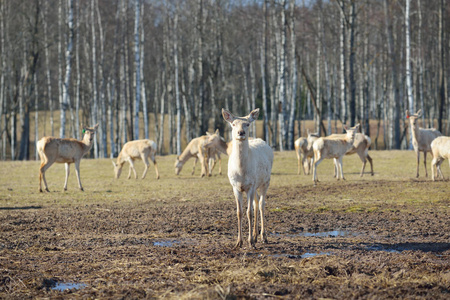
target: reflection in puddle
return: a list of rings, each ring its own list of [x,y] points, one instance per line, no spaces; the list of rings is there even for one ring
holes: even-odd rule
[[[57,282],[52,288],[52,290],[62,291],[74,289],[79,290],[77,289],[85,288],[87,285],[83,283],[73,283],[61,282]]]
[[[302,232],[295,235],[309,237],[342,237],[353,236],[357,236],[358,234],[350,232],[351,231],[333,230],[335,231],[317,232]]]
[[[285,257],[293,259],[302,259],[309,258],[321,255],[331,255],[331,253],[325,252],[321,252],[319,253],[305,253],[301,255],[285,254],[279,254],[270,255],[268,256],[278,258]]]
[[[179,243],[179,241],[173,240],[160,240],[162,241],[157,241],[153,242],[154,247],[155,246],[164,247],[170,247],[174,246],[174,245]]]
[[[354,237],[360,235],[360,234],[348,231],[342,230],[333,230],[333,231],[313,232],[308,232],[308,231],[296,233],[288,234],[286,234],[286,236],[291,237],[298,237],[296,236],[305,237]],[[272,233],[275,235],[281,235],[283,234],[277,233]]]
[[[376,245],[368,247],[367,246],[367,250],[370,251],[382,251],[392,253],[401,253],[402,250],[399,251],[399,250],[392,248],[388,247],[384,247],[380,245]]]

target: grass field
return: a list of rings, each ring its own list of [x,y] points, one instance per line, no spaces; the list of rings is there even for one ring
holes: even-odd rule
[[[326,160],[317,168],[320,181],[314,188],[311,176],[297,175],[297,163],[294,151],[276,152],[266,207],[269,244],[256,243],[256,249],[250,249],[246,242],[246,219],[244,223],[244,248],[233,250],[237,232],[235,200],[227,176],[227,156],[222,156],[222,176],[214,169],[212,178],[200,178],[200,167],[191,175],[193,160],[188,161],[179,176],[174,175],[174,155],[156,156],[161,178],[156,180],[152,164],[146,178],[140,179],[143,170],[142,162],[135,163],[139,179],[126,180],[129,165],[125,165],[120,179],[114,179],[112,162],[107,159],[84,159],[81,163],[81,179],[85,192],[78,190],[75,171],[72,165],[67,191],[63,192],[64,164],[54,165],[46,172],[50,193],[38,193],[38,161],[0,161],[0,298],[11,299],[36,298],[93,298],[250,299],[281,298],[288,299],[321,298],[344,299],[360,298],[367,299],[396,298],[448,299],[450,292],[450,181],[431,182],[430,157],[427,163],[429,175],[426,179],[422,161],[420,168],[420,177],[416,179],[415,155],[413,151],[370,151],[374,164],[375,175],[370,177],[368,164],[363,178],[359,176],[361,162],[356,155],[343,158],[346,181],[336,181],[333,177],[332,160]],[[450,165],[445,161],[441,168],[447,180],[450,175]]]

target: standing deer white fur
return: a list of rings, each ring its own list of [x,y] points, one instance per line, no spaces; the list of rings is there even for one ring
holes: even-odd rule
[[[130,179],[132,169],[137,180],[137,175],[136,171],[134,167],[134,159],[140,159],[145,163],[145,168],[142,177],[144,179],[148,170],[150,164],[148,160],[149,156],[152,161],[154,165],[156,174],[156,179],[159,179],[159,173],[155,156],[157,148],[157,145],[154,141],[146,139],[141,140],[136,140],[125,143],[122,149],[117,158],[117,163],[112,162],[114,168],[115,178],[118,179],[121,174],[122,168],[125,162],[129,162],[129,173],[127,178]]]
[[[42,180],[44,181],[45,189],[48,193],[49,191],[45,176],[46,170],[54,163],[65,163],[66,176],[65,178],[64,191],[67,191],[67,186],[71,163],[75,163],[75,168],[80,190],[84,191],[80,179],[80,170],[79,170],[81,158],[90,150],[93,144],[93,138],[98,127],[97,123],[93,128],[85,127],[83,129],[84,135],[82,141],[76,139],[70,138],[42,137],[37,143],[37,147],[41,162],[39,173],[39,191],[42,192]]]
[[[248,116],[242,117],[236,117],[227,110],[222,109],[223,118],[232,126],[232,149],[229,155],[228,168],[228,175],[236,201],[237,206],[238,228],[238,236],[235,248],[242,246],[242,217],[243,193],[247,193],[247,215],[249,227],[249,236],[248,240],[250,247],[254,248],[257,239],[258,231],[257,218],[258,220],[258,205],[259,207],[261,222],[261,238],[262,242],[267,242],[267,238],[264,225],[264,208],[266,195],[270,182],[271,172],[273,161],[273,150],[262,140],[258,138],[249,141],[249,130],[250,124],[258,118],[259,113],[259,109],[253,110]],[[254,206],[254,222],[252,222],[253,204]],[[258,192],[261,196],[258,200]]]
[[[313,145],[314,153],[314,160],[313,177],[314,185],[316,185],[318,181],[317,174],[317,168],[320,163],[323,159],[328,159],[332,158],[336,159],[335,164],[338,169],[337,180],[340,176],[345,181],[343,170],[342,158],[353,146],[356,132],[359,128],[359,124],[355,125],[357,126],[351,128],[347,128],[347,126],[344,126],[346,133],[345,137],[322,137],[316,140]]]
[[[412,135],[412,142],[417,159],[416,178],[420,177],[419,175],[420,152],[424,152],[424,164],[426,177],[428,176],[426,164],[427,156],[427,152],[431,152],[431,144],[433,140],[437,137],[443,135],[439,131],[433,128],[427,129],[419,128],[417,124],[417,120],[421,117],[421,110],[417,110],[416,114],[410,115],[408,109],[406,112],[406,118],[409,118],[411,127]]]
[[[305,175],[309,175],[312,168],[314,154],[312,146],[315,141],[319,138],[319,133],[310,133],[308,129],[308,137],[301,137],[295,141],[294,146],[297,157],[298,163],[298,175],[300,175],[300,170],[302,165],[303,172]]]
[[[216,163],[216,155],[219,160],[219,172],[221,175],[221,159],[220,155],[215,148],[211,147],[209,148],[205,147],[205,143],[206,143],[210,134],[205,135],[192,139],[188,144],[182,153],[176,158],[175,165],[175,174],[179,175],[186,161],[193,157],[195,158],[194,165],[192,171],[192,175],[194,175],[196,165],[198,160],[200,160],[201,168],[201,173],[200,177],[204,177],[207,173],[209,177],[212,176],[212,170]]]
[[[344,155],[351,155],[357,153],[359,157],[363,164],[361,169],[360,176],[363,177],[364,172],[367,160],[369,161],[371,168],[371,175],[374,176],[373,165],[373,161],[368,152],[369,148],[371,145],[371,141],[370,137],[361,133],[356,133],[354,142],[352,148]],[[328,137],[344,138],[346,134],[333,134]],[[334,177],[337,177],[338,168],[336,158],[335,160],[335,172]]]
[[[450,164],[450,137],[444,136],[435,138],[431,144],[431,150],[433,157],[431,165],[432,179],[435,182],[435,176],[434,167],[436,167],[437,178],[442,178],[443,181],[445,179],[441,170],[441,165],[444,160],[447,159],[449,160],[449,166]]]

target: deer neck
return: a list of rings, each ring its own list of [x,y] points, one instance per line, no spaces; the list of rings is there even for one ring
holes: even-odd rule
[[[412,135],[415,140],[418,140],[419,138],[419,127],[417,125],[413,125],[411,122],[411,127]]]
[[[117,165],[122,166],[123,166],[123,165],[125,162],[124,155],[123,157],[123,152],[120,152],[117,158]]]
[[[233,142],[232,151],[230,155],[230,160],[232,160],[236,162],[238,166],[246,166],[248,162],[249,158],[249,144],[248,139],[242,141],[234,139]]]
[[[220,138],[219,138],[217,143],[216,144],[217,149],[221,152],[225,154],[227,154],[228,144]]]
[[[84,135],[84,137],[82,141],[83,146],[84,150],[84,153],[87,153],[92,147],[94,139],[90,140],[89,141],[89,137],[86,135]]]
[[[193,156],[191,153],[190,148],[191,147],[186,147],[186,149],[179,155],[178,160],[184,164],[187,160]]]

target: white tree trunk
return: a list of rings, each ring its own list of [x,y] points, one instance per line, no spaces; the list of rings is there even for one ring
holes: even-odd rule
[[[61,111],[61,120],[60,137],[65,137],[65,111],[67,108],[69,101],[69,88],[71,72],[71,65],[73,42],[73,34],[74,30],[73,23],[73,0],[68,0],[69,11],[68,14],[68,27],[69,33],[68,37],[66,54],[65,61],[65,67],[66,65],[64,81],[62,88],[63,94],[63,99],[61,105],[62,106]]]
[[[140,74],[141,76],[140,68],[141,70],[140,63],[141,65],[140,56],[140,37],[139,33],[140,21],[140,4],[141,6],[140,0],[135,0],[135,12],[134,35],[134,41],[135,63],[135,73],[136,79],[135,94],[134,117],[134,139],[137,140],[139,139],[139,116],[141,97],[141,79]]]
[[[174,67],[175,77],[174,81],[175,89],[176,114],[176,151],[177,155],[181,155],[181,107],[179,87],[179,76],[178,53],[178,1],[177,6],[175,10],[174,23],[174,32],[173,37],[174,35],[173,43],[174,43],[173,47],[174,53]]]

